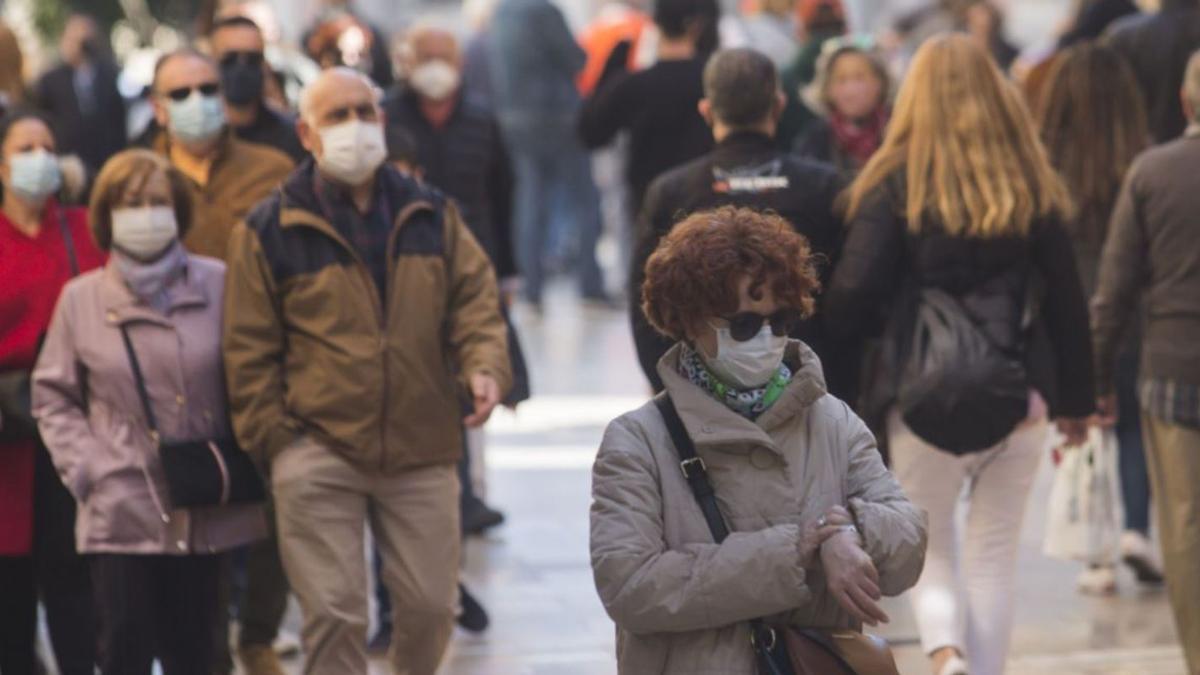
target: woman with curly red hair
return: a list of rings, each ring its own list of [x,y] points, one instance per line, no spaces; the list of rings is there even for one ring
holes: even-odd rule
[[[670,231],[647,262],[643,298],[644,313],[655,328],[678,343],[658,363],[666,392],[654,401],[615,420],[607,430],[593,469],[591,556],[597,592],[619,631],[619,673],[755,673],[756,654],[750,639],[752,625],[857,629],[889,620],[877,601],[907,590],[921,574],[925,546],[925,523],[882,463],[872,435],[846,404],[826,393],[820,362],[804,343],[787,338],[794,325],[811,314],[818,281],[808,243],[783,218],[746,209],[728,207],[691,215]],[[720,501],[699,509],[691,486],[706,475]],[[728,537],[715,536],[704,509],[728,526]]]

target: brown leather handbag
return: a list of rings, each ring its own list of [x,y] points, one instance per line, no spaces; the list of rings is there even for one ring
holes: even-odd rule
[[[899,675],[894,658],[886,642],[879,638],[851,630],[824,630],[770,627],[760,618],[749,621],[759,675]],[[697,455],[694,446],[669,396],[663,393],[655,401],[681,460],[680,466],[716,542],[720,543],[728,536],[729,531],[719,507],[703,461]]]

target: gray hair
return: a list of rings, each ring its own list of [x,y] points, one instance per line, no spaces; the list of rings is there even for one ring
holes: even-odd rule
[[[1182,86],[1182,96],[1190,106],[1192,119],[1188,121],[1195,124],[1200,124],[1200,49],[1192,54],[1188,62]]]
[[[316,122],[312,118],[312,109],[315,102],[313,98],[317,84],[327,74],[335,72],[357,78],[371,90],[376,104],[383,99],[383,92],[369,76],[357,70],[344,66],[338,66],[322,72],[318,77],[303,88],[299,96],[298,109],[301,118],[310,124]]]

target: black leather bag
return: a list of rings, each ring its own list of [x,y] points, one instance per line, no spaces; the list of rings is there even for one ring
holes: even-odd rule
[[[157,445],[166,478],[170,500],[175,508],[200,507],[259,502],[265,500],[265,491],[259,472],[248,454],[240,448],[232,438],[166,441],[161,438],[152,408],[142,372],[128,330],[122,325],[121,333],[149,430]]]
[[[885,641],[853,630],[832,631],[769,626],[762,618],[750,620],[751,640],[759,675],[899,675],[893,656]],[[703,460],[696,454],[695,447],[669,395],[663,393],[654,400],[663,418],[681,461],[680,467],[703,514],[715,542],[719,544],[730,534],[720,509]]]
[[[973,320],[958,300],[941,289],[925,288],[920,291],[916,317],[907,359],[900,377],[897,405],[905,424],[921,439],[951,454],[960,455],[986,450],[1003,440],[1028,414],[1030,381],[1024,363],[1000,350]]]

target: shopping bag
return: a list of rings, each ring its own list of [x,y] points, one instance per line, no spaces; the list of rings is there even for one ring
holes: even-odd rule
[[[1062,458],[1057,469],[1049,503],[1047,526],[1043,550],[1046,555],[1054,558],[1096,564],[1111,564],[1116,560],[1121,532],[1121,507],[1118,480],[1117,442],[1113,431],[1092,427],[1085,443],[1078,447],[1057,449]]]

